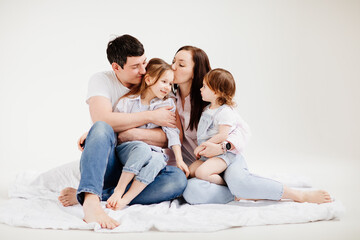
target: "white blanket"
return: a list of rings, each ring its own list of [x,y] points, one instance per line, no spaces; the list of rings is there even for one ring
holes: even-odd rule
[[[226,204],[216,204],[190,205],[179,200],[169,201],[151,205],[133,205],[120,211],[114,211],[105,208],[105,202],[102,202],[105,211],[113,218],[122,224],[114,230],[103,229],[96,223],[87,224],[82,220],[83,216],[82,206],[78,205],[64,208],[57,200],[60,190],[66,187],[77,187],[79,180],[79,162],[75,161],[41,174],[33,172],[27,172],[19,174],[14,184],[9,189],[9,200],[0,206],[0,223],[33,228],[66,229],[92,229],[98,232],[140,232],[152,230],[167,231],[202,232],[215,231],[233,227],[275,224],[302,223],[339,218],[344,213],[344,207],[339,201],[323,204],[297,203],[290,201],[247,201],[233,202]],[[310,187],[308,179],[296,177],[282,176],[271,176],[290,186],[299,188]]]

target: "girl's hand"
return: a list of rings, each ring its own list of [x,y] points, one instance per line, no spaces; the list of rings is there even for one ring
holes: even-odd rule
[[[200,154],[198,154],[206,148],[207,147],[202,144],[198,146],[194,149],[194,154],[198,160],[199,157],[200,159]]]
[[[189,176],[190,172],[188,167],[182,160],[181,162],[177,162],[177,167],[183,171],[187,178]]]
[[[78,147],[79,150],[82,151],[84,150],[84,146],[85,140],[88,134],[88,132],[87,132],[83,134],[79,139],[77,143]]]

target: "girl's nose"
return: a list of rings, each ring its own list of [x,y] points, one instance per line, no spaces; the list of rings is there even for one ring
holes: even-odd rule
[[[176,69],[175,64],[174,62],[171,67],[172,67],[173,71],[177,70]]]

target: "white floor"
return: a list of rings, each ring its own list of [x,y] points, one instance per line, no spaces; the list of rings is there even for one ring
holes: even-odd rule
[[[227,239],[232,237],[238,239],[360,239],[360,225],[358,217],[360,214],[360,210],[358,202],[360,198],[360,177],[359,173],[360,167],[360,161],[357,159],[331,159],[315,157],[304,157],[295,162],[293,156],[289,162],[289,156],[272,161],[275,163],[264,166],[263,163],[257,165],[255,160],[250,162],[248,161],[250,169],[256,169],[255,173],[259,174],[276,173],[285,173],[285,169],[288,174],[302,175],[310,177],[314,186],[320,188],[328,190],[335,198],[343,203],[346,209],[346,213],[340,220],[326,221],[302,224],[295,224],[251,227],[236,228],[210,233],[173,233],[152,231],[144,233],[136,233],[104,234],[87,231],[70,230],[66,231],[60,230],[52,230],[32,229],[16,227],[0,224],[0,239],[4,240],[13,239],[49,239],[53,240],[62,239],[139,239],[184,239],[188,238],[193,239]],[[0,204],[7,200],[7,187],[11,180],[17,174],[13,171],[6,171],[2,168],[0,179]]]

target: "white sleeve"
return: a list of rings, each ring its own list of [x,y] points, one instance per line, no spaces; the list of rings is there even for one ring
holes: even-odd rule
[[[162,127],[163,130],[167,136],[168,142],[168,148],[172,148],[170,147],[174,145],[180,145],[181,147],[181,144],[179,136],[180,132],[178,128]],[[167,99],[156,105],[156,106],[154,109],[154,110],[165,106],[170,106],[174,107],[169,111],[175,112],[176,110],[176,106],[174,100],[171,98],[169,98]]]
[[[108,98],[111,102],[111,88],[108,81],[107,76],[103,73],[95,73],[90,79],[88,85],[88,91],[86,101],[87,104],[88,102],[88,101],[91,97],[96,96],[102,96]]]
[[[114,110],[114,112],[123,112],[127,113],[127,99],[129,98],[124,97],[126,98],[121,98],[118,102]]]
[[[228,125],[232,127],[234,127],[236,124],[237,119],[236,116],[236,112],[235,112],[229,107],[224,107],[215,117],[215,122],[216,120],[219,125]]]

